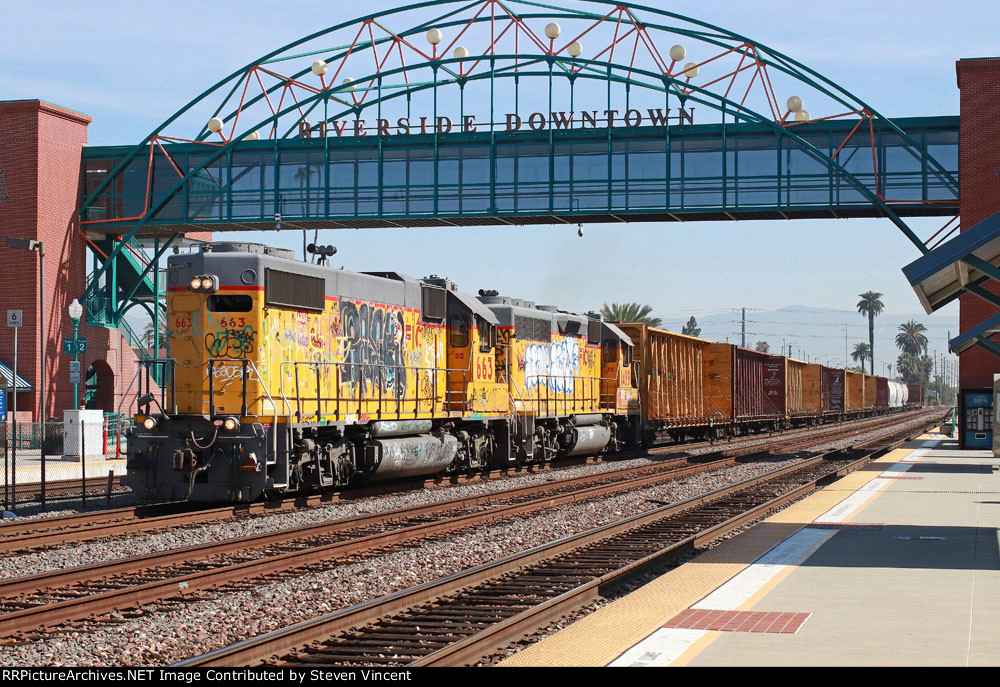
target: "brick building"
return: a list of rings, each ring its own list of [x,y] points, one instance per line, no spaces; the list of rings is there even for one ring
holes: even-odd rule
[[[37,240],[44,244],[45,282],[42,295],[38,252],[11,249],[0,243],[0,316],[12,309],[23,310],[23,324],[18,335],[18,374],[32,384],[32,391],[18,394],[18,417],[38,421],[41,411],[41,348],[39,344],[39,296],[45,306],[46,354],[44,363],[47,377],[46,417],[62,418],[62,411],[73,407],[72,387],[69,381],[69,363],[73,357],[62,353],[62,339],[74,335],[67,309],[73,299],[82,297],[87,271],[87,253],[85,241],[77,226],[81,154],[91,117],[41,100],[0,101],[0,235]],[[80,326],[80,336],[88,338],[88,352],[80,357],[82,372],[91,367],[97,382],[96,406],[106,411],[115,411],[136,370],[136,356],[117,329],[86,326],[85,317]],[[9,366],[13,364],[13,331],[4,325],[0,330],[0,360]],[[84,395],[84,384],[80,383],[80,398]]]

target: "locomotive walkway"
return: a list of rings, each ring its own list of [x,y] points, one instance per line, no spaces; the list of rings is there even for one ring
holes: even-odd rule
[[[955,440],[932,432],[796,504],[500,664],[507,666],[587,666],[993,665],[1000,660],[1000,554],[997,531],[1000,526],[1000,473],[990,451],[958,451]]]

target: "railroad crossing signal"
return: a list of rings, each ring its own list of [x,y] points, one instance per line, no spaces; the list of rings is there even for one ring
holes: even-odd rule
[[[23,322],[23,310],[7,310],[7,327],[21,327]]]
[[[63,338],[63,352],[66,354],[85,354],[87,351],[87,340],[84,336],[79,338]]]

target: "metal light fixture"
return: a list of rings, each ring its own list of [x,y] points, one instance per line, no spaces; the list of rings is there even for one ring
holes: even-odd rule
[[[575,41],[567,47],[567,52],[570,56],[575,58],[581,56],[583,49],[582,45],[579,41]]]
[[[317,76],[323,76],[327,71],[327,63],[322,60],[317,60],[312,63],[311,68],[312,73]]]
[[[669,51],[669,55],[672,61],[677,62],[683,60],[686,56],[686,48],[682,45],[678,44],[671,47]]]
[[[221,118],[217,117],[212,117],[207,124],[207,128],[213,133],[217,133],[221,131],[224,126],[224,122]]]
[[[683,71],[683,75],[688,78],[695,78],[700,73],[700,69],[694,62],[689,62],[684,65]]]
[[[426,39],[428,43],[435,46],[442,42],[443,39],[443,35],[440,29],[434,28],[428,30],[426,34]]]
[[[469,51],[464,46],[458,46],[453,52],[453,57],[457,59],[463,59],[469,57]]]
[[[546,37],[553,40],[559,37],[561,33],[561,28],[559,24],[554,22],[546,25],[544,31]]]

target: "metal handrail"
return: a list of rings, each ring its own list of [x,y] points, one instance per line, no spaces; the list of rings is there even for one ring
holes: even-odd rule
[[[413,403],[413,416],[420,414],[420,402],[431,401],[430,413],[433,418],[437,413],[435,402],[438,398],[437,387],[439,374],[445,373],[444,402],[449,406],[447,412],[452,412],[453,395],[461,395],[463,391],[450,389],[450,373],[462,373],[463,390],[467,388],[468,378],[471,368],[415,367],[377,363],[350,363],[326,361],[285,361],[279,364],[279,392],[291,416],[291,402],[285,390],[285,377],[292,376],[295,380],[295,416],[302,422],[304,405],[311,401],[316,403],[316,412],[312,415],[320,422],[324,403],[335,403],[334,418],[340,420],[342,403],[357,404],[359,416],[365,403],[377,402],[376,416],[380,420],[387,402],[394,403],[397,415],[404,404]],[[430,397],[420,398],[418,386],[416,395],[411,399],[395,396],[385,398],[384,388],[380,381],[383,377],[383,371],[415,371],[418,381],[420,372],[425,372],[432,376],[432,389]],[[342,385],[341,376],[342,370],[356,368],[361,372],[358,382],[350,382],[357,385],[357,394],[342,397],[340,390]],[[311,369],[316,379],[316,395],[307,399],[301,394],[300,367]],[[322,396],[321,391],[320,370],[324,367],[333,367],[336,376],[333,387],[337,390],[337,396]],[[365,398],[365,387],[369,384],[364,374],[366,369],[377,371],[378,382],[374,385],[378,391],[377,397]],[[463,395],[459,403],[464,411],[467,403]],[[287,366],[293,367],[291,375],[285,373]]]

